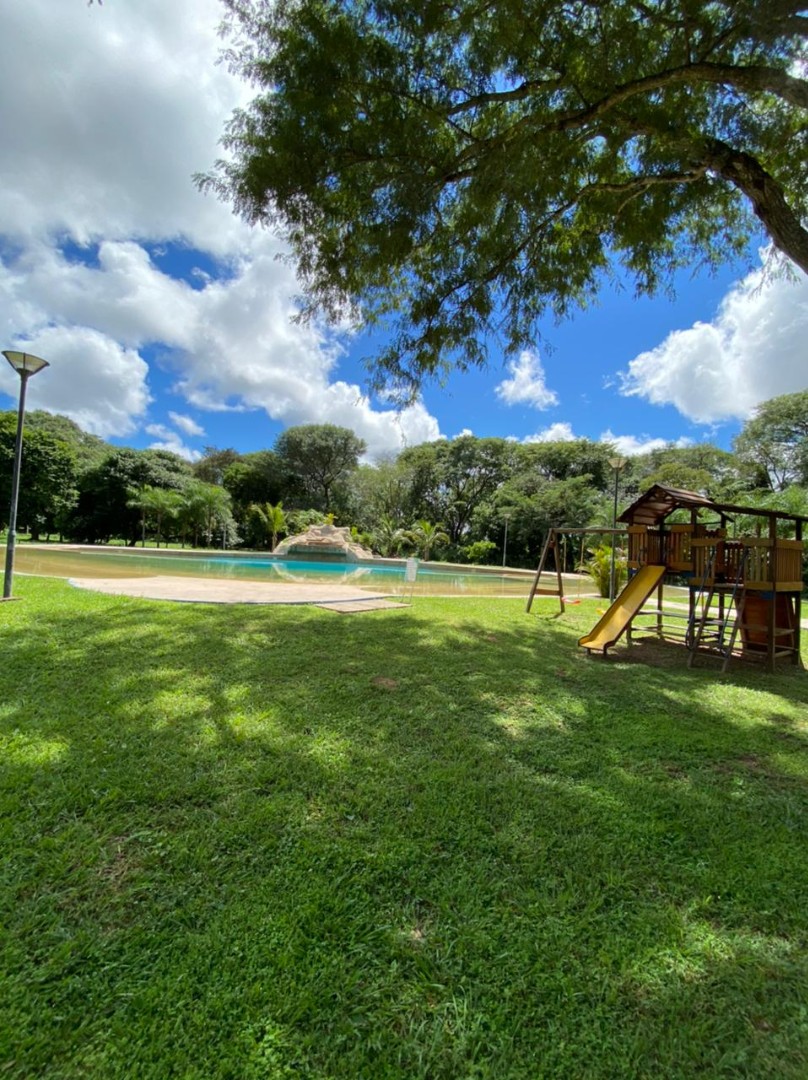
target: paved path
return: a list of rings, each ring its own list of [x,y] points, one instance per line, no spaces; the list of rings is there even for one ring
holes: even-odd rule
[[[282,583],[268,583],[245,580],[160,576],[129,578],[72,578],[69,583],[76,587],[109,594],[161,600],[213,603],[288,604],[313,604],[333,606],[337,611],[350,605],[350,610],[371,610],[383,607],[398,607],[402,605],[390,599],[390,594],[368,591],[349,585]]]

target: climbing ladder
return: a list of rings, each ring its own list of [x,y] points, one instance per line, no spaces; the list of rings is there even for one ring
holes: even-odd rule
[[[722,672],[726,670],[733,653],[745,604],[744,574],[747,551],[743,549],[732,580],[728,582],[718,582],[718,544],[710,547],[699,589],[691,604],[691,612],[688,627],[687,642],[689,650],[688,667],[692,667],[696,654],[707,653],[723,658]],[[718,597],[718,609],[716,615],[712,605]]]

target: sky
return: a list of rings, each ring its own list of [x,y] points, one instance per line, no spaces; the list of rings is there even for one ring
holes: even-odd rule
[[[0,349],[26,349],[51,364],[28,383],[27,407],[61,413],[115,445],[167,448],[193,462],[211,445],[245,453],[270,447],[286,426],[327,422],[352,428],[366,441],[369,462],[425,441],[468,433],[530,441],[584,437],[611,441],[625,454],[709,440],[726,448],[757,403],[808,387],[808,278],[766,275],[762,239],[745,260],[714,275],[683,273],[676,280],[676,299],[635,300],[631,289],[604,288],[597,305],[563,323],[541,325],[541,347],[509,360],[493,353],[487,370],[453,375],[445,386],[427,385],[419,402],[400,413],[367,392],[365,359],[377,344],[371,336],[295,321],[299,286],[281,241],[265,229],[249,227],[225,204],[195,187],[192,175],[210,170],[221,152],[218,143],[231,110],[248,102],[253,92],[221,63],[220,0],[57,0],[26,0],[5,6],[0,51],[3,100],[0,121]],[[15,408],[20,381],[5,362],[0,369],[0,408]]]

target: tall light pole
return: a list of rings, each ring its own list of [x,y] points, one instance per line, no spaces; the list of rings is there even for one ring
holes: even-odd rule
[[[16,523],[22,451],[22,443],[26,390],[28,379],[47,366],[48,362],[31,354],[15,351],[3,351],[3,355],[18,374],[21,380],[19,400],[11,499],[6,547],[6,553],[3,600],[10,599],[12,592],[13,570],[16,539]]]
[[[618,501],[618,485],[620,473],[627,463],[627,459],[617,456],[608,460],[608,464],[615,471],[613,514],[612,528],[616,529]],[[615,535],[613,532],[612,539],[611,559],[610,566],[610,576],[609,597],[610,603],[614,601],[615,595],[615,568],[616,550]]]
[[[512,511],[508,510],[503,513],[505,525],[503,548],[503,556],[502,565],[504,569],[506,566],[508,531],[508,526],[510,518],[512,515]]]

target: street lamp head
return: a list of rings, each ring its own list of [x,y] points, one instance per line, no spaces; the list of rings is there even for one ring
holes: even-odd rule
[[[608,458],[608,464],[613,470],[620,471],[624,466],[628,464],[628,459],[618,456]]]
[[[39,371],[48,366],[48,362],[31,354],[19,351],[8,350],[2,352],[9,363],[20,376],[19,399],[11,494],[6,543],[6,553],[3,589],[3,600],[12,599],[13,570],[16,539],[16,523],[22,453],[23,431],[26,391],[28,379]]]
[[[30,377],[49,365],[47,361],[29,353],[9,350],[4,350],[3,355],[18,374],[22,377]]]

